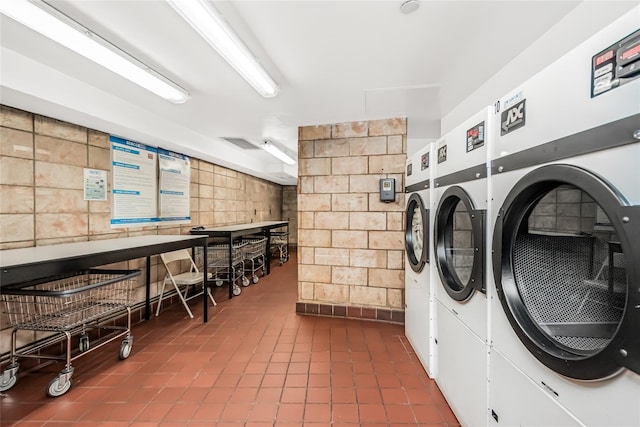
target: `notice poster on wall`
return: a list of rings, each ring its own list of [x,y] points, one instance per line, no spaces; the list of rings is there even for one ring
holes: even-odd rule
[[[107,171],[101,170],[83,168],[84,184],[84,200],[89,201],[107,201]]]
[[[115,228],[154,225],[158,225],[157,210],[157,148],[110,135],[113,181],[111,215],[111,227]]]
[[[187,156],[158,148],[159,172],[159,220],[164,223],[190,223],[190,213],[190,160]]]

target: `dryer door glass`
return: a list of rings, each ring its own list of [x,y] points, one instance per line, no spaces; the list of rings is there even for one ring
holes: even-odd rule
[[[460,187],[454,186],[446,190],[441,197],[436,216],[435,233],[434,237],[437,257],[438,272],[446,292],[455,300],[464,301],[471,297],[476,289],[484,292],[484,271],[483,267],[484,261],[483,240],[484,226],[484,211],[476,210],[472,201],[466,192]]]
[[[529,314],[541,330],[560,347],[577,354],[588,355],[598,352],[607,345],[615,333],[622,318],[627,290],[627,280],[624,256],[611,222],[600,206],[585,192],[571,185],[561,185],[546,193],[524,216],[517,233],[513,247],[513,271],[518,292]]]
[[[405,246],[407,259],[411,268],[416,272],[421,272],[428,260],[428,211],[425,207],[421,197],[416,192],[410,196],[406,209],[405,240]]]
[[[445,231],[445,240],[446,244],[445,248],[447,256],[446,259],[451,271],[455,273],[456,278],[455,282],[463,286],[469,283],[471,276],[474,258],[474,246],[471,222],[471,214],[462,202],[458,201]]]

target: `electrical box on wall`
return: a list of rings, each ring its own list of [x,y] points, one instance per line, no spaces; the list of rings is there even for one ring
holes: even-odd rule
[[[380,180],[380,200],[384,202],[395,202],[395,178],[384,178]]]

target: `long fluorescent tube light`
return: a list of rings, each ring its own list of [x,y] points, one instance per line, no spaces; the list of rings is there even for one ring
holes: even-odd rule
[[[186,21],[259,93],[265,97],[275,97],[279,91],[279,87],[273,80],[224,19],[220,13],[209,0],[167,0],[173,9]]]
[[[0,13],[5,15],[60,44],[156,94],[174,103],[183,103],[189,99],[189,92],[169,80],[147,66],[52,7],[40,1],[14,0],[0,0]]]
[[[260,148],[262,148],[269,153],[280,160],[289,165],[293,165],[297,162],[281,150],[270,141],[266,140],[268,141],[264,141]]]

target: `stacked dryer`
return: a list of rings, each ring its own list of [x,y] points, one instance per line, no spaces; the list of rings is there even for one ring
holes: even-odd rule
[[[493,273],[487,288],[496,290],[491,300],[489,401],[490,425],[539,425],[640,426],[640,78],[640,31],[638,27],[639,6],[497,102],[496,135],[490,150],[493,211],[488,220],[495,228],[492,235]]]
[[[427,373],[433,378],[435,374],[434,333],[435,324],[433,304],[434,298],[433,291],[432,270],[430,266],[430,243],[432,239],[431,213],[433,198],[433,194],[431,189],[433,149],[432,144],[428,144],[407,160],[406,169],[406,177],[405,248],[406,252],[405,271],[405,333]]]
[[[436,302],[438,371],[436,381],[462,425],[485,425],[487,421],[487,357],[488,305],[486,293],[485,221],[488,207],[487,156],[493,125],[493,110],[487,107],[454,129],[436,143],[435,188],[434,240],[435,288]]]

